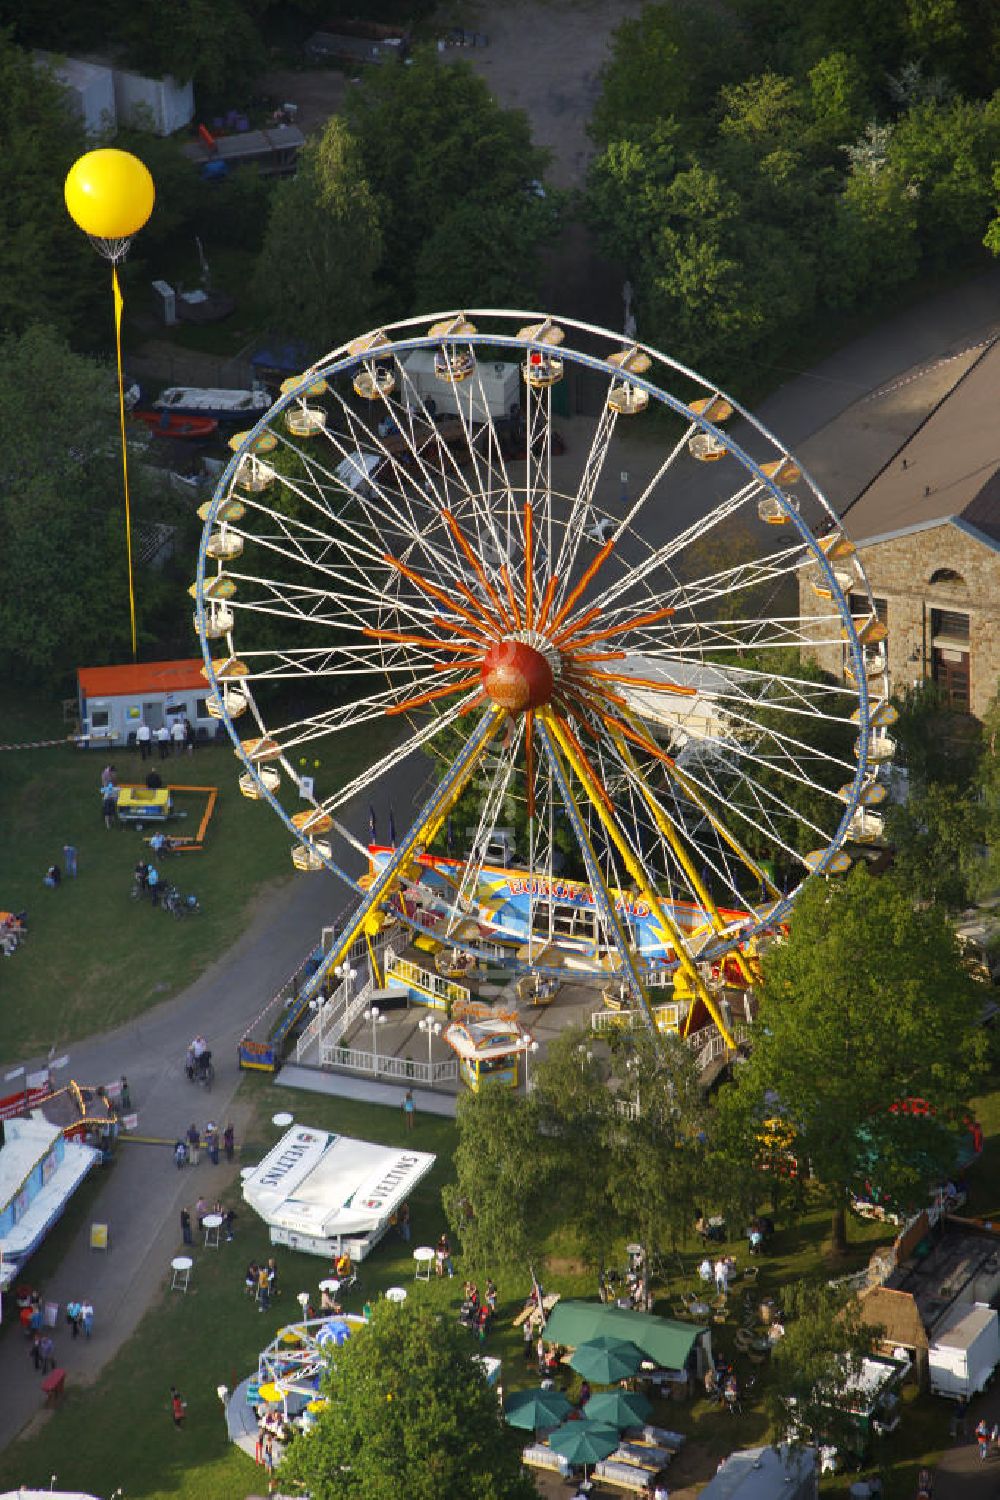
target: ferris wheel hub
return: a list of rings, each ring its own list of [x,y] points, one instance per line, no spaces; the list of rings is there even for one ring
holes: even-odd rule
[[[550,663],[542,652],[524,641],[508,638],[493,644],[486,652],[481,671],[481,679],[484,691],[492,701],[507,712],[514,714],[541,707],[548,703],[554,690],[554,674]]]

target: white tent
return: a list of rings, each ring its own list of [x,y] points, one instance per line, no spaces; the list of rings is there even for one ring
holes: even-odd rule
[[[387,1230],[392,1215],[435,1164],[435,1155],[367,1142],[308,1127],[293,1126],[243,1183],[243,1198],[269,1225],[271,1242],[327,1257],[346,1249],[355,1260],[362,1260]]]

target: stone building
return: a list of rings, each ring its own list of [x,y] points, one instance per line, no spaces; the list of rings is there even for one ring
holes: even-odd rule
[[[843,525],[864,564],[879,617],[888,626],[887,657],[892,691],[898,691],[929,677],[940,685],[953,709],[980,717],[1000,684],[1000,340],[994,340],[977,357],[906,442],[842,514]],[[804,617],[829,611],[801,576],[800,607]],[[815,652],[821,665],[839,677],[843,670],[842,648],[827,646]],[[855,615],[867,613],[867,600],[855,596]]]

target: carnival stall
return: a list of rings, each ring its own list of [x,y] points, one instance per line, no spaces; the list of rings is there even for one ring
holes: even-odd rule
[[[444,1031],[444,1040],[458,1056],[460,1077],[474,1093],[485,1083],[516,1087],[519,1081],[519,1058],[531,1048],[532,1036],[520,1028],[515,1018],[486,1017],[455,1021]]]
[[[309,1127],[293,1126],[243,1182],[243,1199],[269,1226],[271,1242],[326,1257],[347,1252],[353,1261],[362,1261],[387,1231],[394,1212],[434,1166],[436,1155],[376,1144]]]

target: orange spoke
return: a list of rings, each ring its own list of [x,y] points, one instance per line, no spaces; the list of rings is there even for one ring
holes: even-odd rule
[[[584,573],[580,581],[571,592],[557,614],[553,624],[554,630],[566,619],[591,580],[601,568],[614,548],[615,540],[613,537],[603,545]]]
[[[654,691],[683,696],[697,696],[699,691],[695,688],[664,681],[658,681],[646,678],[599,670],[595,670],[590,674],[594,677],[622,684],[636,686]]]
[[[521,629],[521,616],[514,593],[508,565],[504,565],[501,571],[501,578],[505,587],[516,629]]]
[[[486,634],[481,630],[470,630],[468,626],[457,623],[435,615],[430,622],[436,627],[450,631],[466,641],[478,641],[487,646],[493,643],[495,637]]]
[[[556,715],[557,722],[576,753],[586,772],[585,783],[589,780],[590,784],[586,787],[588,795],[593,799],[600,800],[608,812],[614,818],[614,810],[610,797],[590,763],[577,736],[567,720],[560,715]]]
[[[599,652],[579,653],[572,647],[567,654],[567,662],[574,666],[580,663],[587,663],[599,661],[619,661],[627,659],[627,653],[620,650]]]
[[[499,596],[489,580],[481,563],[464,535],[458,522],[449,510],[443,510],[441,514],[470,565],[473,569],[483,588],[493,605],[503,629],[511,628]]]
[[[472,711],[481,706],[489,701],[487,694],[484,691],[479,693],[471,699],[469,703],[460,710],[459,717],[463,717]]]
[[[599,715],[607,725],[638,745],[661,762],[671,767],[675,764],[674,759],[661,750],[652,741],[638,733],[616,716],[602,713]]]
[[[600,616],[602,612],[599,607],[593,607],[582,615],[579,620],[571,626],[567,626],[564,630],[553,636],[553,643],[558,646],[568,639],[578,630]]]
[[[534,709],[529,709],[525,716],[525,741],[527,808],[527,816],[529,821],[535,817],[534,758],[533,734],[534,726]]]
[[[384,710],[387,716],[398,715],[430,702],[453,694],[467,688],[480,685],[480,679],[478,675],[438,689],[429,691]]]
[[[589,678],[589,674],[577,673],[570,671],[563,674],[569,677],[574,688],[602,702],[610,702],[622,707],[627,707],[628,703],[625,697],[603,688]]]
[[[540,631],[544,630],[548,615],[551,609],[558,583],[558,574],[553,574],[549,580],[542,598],[541,607],[536,627]]]
[[[630,629],[634,629],[671,617],[676,611],[670,607],[626,620],[599,632],[592,633],[576,640],[575,645],[580,646],[589,645],[598,641],[603,640]]]
[[[473,645],[465,645],[384,629],[365,627],[361,632],[365,637],[404,644],[408,644],[441,650],[448,653],[457,653],[481,655],[483,648]]]
[[[524,531],[525,563],[526,627],[529,631],[533,629],[534,611],[533,565],[533,509],[530,501],[526,501],[524,509]]]
[[[484,626],[484,622],[490,630],[490,622],[479,615],[472,614],[445,592],[400,561],[389,554],[383,559],[423,591],[440,602],[453,613],[465,619],[479,630]]]

